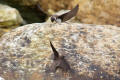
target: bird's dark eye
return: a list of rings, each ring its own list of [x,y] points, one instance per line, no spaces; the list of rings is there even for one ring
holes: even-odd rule
[[[56,18],[52,16],[51,18],[51,22],[54,22]]]

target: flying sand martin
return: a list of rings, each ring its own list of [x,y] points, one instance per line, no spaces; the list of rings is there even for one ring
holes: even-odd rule
[[[76,16],[77,13],[79,9],[79,5],[76,5],[75,8],[72,9],[72,10],[61,15],[52,15],[51,18],[51,22],[55,22],[54,21],[57,23],[65,22],[66,21],[72,18],[72,17]]]

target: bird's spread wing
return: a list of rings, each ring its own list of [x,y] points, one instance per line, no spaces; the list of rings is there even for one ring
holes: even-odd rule
[[[77,14],[79,7],[79,5],[76,5],[75,8],[74,8],[70,11],[66,13],[59,16],[58,19],[59,17],[62,21],[63,22],[68,20],[75,16]]]

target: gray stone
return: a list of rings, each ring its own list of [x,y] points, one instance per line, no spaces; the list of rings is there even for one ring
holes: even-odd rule
[[[33,24],[26,25],[15,29],[8,33],[4,34],[0,40],[0,75],[7,80],[119,80],[120,78],[120,57],[119,59],[120,53],[120,28],[115,26],[107,25],[93,25],[89,24],[69,23],[54,24],[50,23],[35,23]],[[60,70],[55,71],[57,72],[52,72],[51,68],[53,61],[52,56],[54,56],[49,43],[49,39],[53,44],[55,48],[56,48],[60,55],[64,55],[70,66],[75,73],[71,73],[67,72],[67,73]]]

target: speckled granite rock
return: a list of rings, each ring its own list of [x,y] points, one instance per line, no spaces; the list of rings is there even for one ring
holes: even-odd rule
[[[23,21],[22,17],[21,16],[18,11],[14,8],[10,8],[12,7],[6,5],[0,4],[0,27],[5,27],[16,26],[17,24],[17,26],[21,24]]]
[[[6,80],[120,80],[120,49],[120,28],[115,26],[107,25],[93,25],[89,24],[67,23],[57,24],[45,23],[34,23],[36,24],[31,24],[23,26],[20,27],[15,29],[8,33],[4,34],[0,40],[0,76]],[[75,71],[75,75],[79,76],[79,78],[76,78],[68,73],[61,72],[61,70],[59,70],[55,73],[54,73],[50,71],[52,63],[53,63],[52,56],[52,51],[49,42],[50,39],[60,54],[65,56],[65,58],[68,62],[71,68]]]

